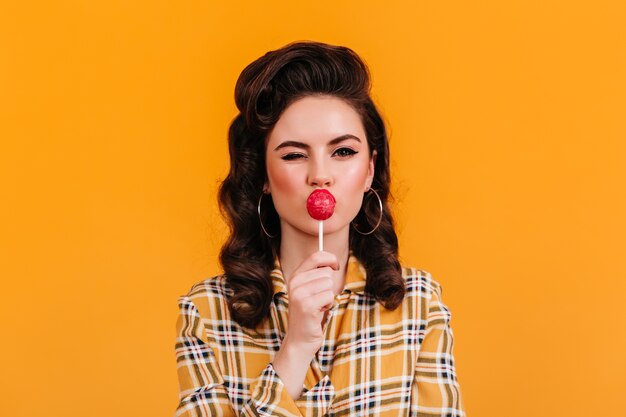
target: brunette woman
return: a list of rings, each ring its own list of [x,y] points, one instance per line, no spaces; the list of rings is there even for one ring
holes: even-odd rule
[[[351,49],[315,42],[297,42],[269,52],[245,67],[236,84],[235,99],[239,112],[229,128],[230,171],[220,187],[219,200],[231,232],[219,255],[224,273],[195,284],[179,301],[176,351],[180,390],[176,416],[248,416],[267,415],[290,416],[465,416],[453,358],[453,338],[449,310],[442,301],[440,284],[426,271],[398,263],[398,242],[388,202],[390,198],[389,148],[385,126],[370,96],[370,80],[367,66]],[[323,222],[323,250],[319,250],[318,222],[307,213],[306,199],[316,190],[327,190],[337,201],[332,216]]]

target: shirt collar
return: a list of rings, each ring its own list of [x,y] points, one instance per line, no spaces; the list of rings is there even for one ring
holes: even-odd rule
[[[345,283],[344,291],[349,291],[355,293],[362,293],[365,291],[366,279],[366,270],[359,260],[353,255],[352,251],[350,251],[348,260]],[[273,286],[273,295],[275,296],[280,293],[287,293],[286,285],[280,264],[279,258],[275,257],[273,270],[272,270],[271,275]]]

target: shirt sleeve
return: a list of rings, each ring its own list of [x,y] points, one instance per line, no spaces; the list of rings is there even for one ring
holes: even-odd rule
[[[442,290],[440,284],[431,279],[432,296],[427,305],[427,322],[424,337],[418,355],[413,386],[412,415],[426,416],[465,417],[459,384],[456,377],[453,353],[453,333],[450,324],[451,314],[441,297]]]
[[[303,417],[270,363],[250,386],[249,392],[242,392],[241,387],[227,387],[213,351],[207,340],[200,313],[191,299],[183,295],[179,300],[179,313],[176,325],[177,334],[175,346],[179,387],[179,401],[174,417],[237,416],[274,416]],[[241,401],[242,405],[240,411],[232,407]]]

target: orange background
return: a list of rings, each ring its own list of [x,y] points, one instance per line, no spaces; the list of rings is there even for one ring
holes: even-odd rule
[[[389,124],[397,222],[403,263],[430,271],[443,286],[444,301],[452,310],[458,375],[468,416],[625,416],[626,401],[623,389],[626,372],[626,192],[626,7],[622,1],[587,1],[375,2],[349,1],[283,2],[145,1],[111,1],[3,2],[0,6],[0,151],[1,207],[2,340],[0,389],[2,416],[172,416],[177,403],[174,345],[177,298],[194,283],[218,272],[217,253],[225,232],[216,207],[216,187],[227,171],[226,131],[235,113],[233,94],[235,80],[246,63],[293,40],[312,39],[350,46],[369,63],[374,80],[373,94]]]

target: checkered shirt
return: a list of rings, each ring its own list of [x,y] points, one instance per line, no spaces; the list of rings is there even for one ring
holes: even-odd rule
[[[406,282],[407,294],[399,308],[392,311],[385,308],[365,291],[366,272],[361,263],[350,253],[347,269],[345,289],[336,298],[324,326],[325,338],[322,346],[310,363],[300,397],[292,400],[271,363],[286,334],[288,315],[288,298],[278,258],[271,274],[275,294],[267,318],[254,330],[241,327],[231,317],[225,300],[231,292],[223,274],[195,284],[186,295],[179,297],[179,313],[177,321],[176,355],[179,386],[179,400],[175,417],[228,416],[370,416],[465,417],[453,356],[453,334],[450,324],[451,314],[441,297],[441,286],[427,271],[406,267],[401,269]]]

